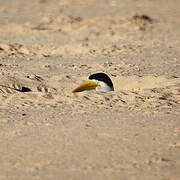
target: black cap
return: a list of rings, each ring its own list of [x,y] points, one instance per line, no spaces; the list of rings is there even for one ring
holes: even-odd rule
[[[102,81],[108,85],[108,86],[113,88],[113,84],[111,80],[107,74],[103,73],[96,73],[89,76],[89,78],[90,80],[94,79],[100,81]]]

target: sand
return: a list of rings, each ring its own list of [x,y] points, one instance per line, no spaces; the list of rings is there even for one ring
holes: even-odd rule
[[[163,180],[180,180],[180,38],[180,10],[180,0],[165,1],[159,0],[102,0],[98,1],[62,0],[33,0],[29,1],[19,0],[15,1],[7,0],[0,0],[0,127],[0,180],[47,180],[51,179],[80,180],[146,180],[154,179]],[[87,91],[73,95],[72,91],[91,74],[96,72],[105,72],[110,76],[114,84],[115,91],[107,93],[98,93],[94,91]]]

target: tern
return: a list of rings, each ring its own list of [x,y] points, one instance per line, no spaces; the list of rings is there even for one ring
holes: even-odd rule
[[[112,82],[110,78],[107,74],[100,72],[101,73],[96,73],[89,76],[88,79],[79,86],[72,91],[74,93],[81,92],[87,90],[96,90],[98,92],[105,92],[114,91],[114,87]]]

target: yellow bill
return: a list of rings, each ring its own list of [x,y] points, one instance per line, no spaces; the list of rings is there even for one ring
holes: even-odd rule
[[[91,80],[88,80],[86,81],[79,86],[71,92],[74,92],[72,93],[81,92],[87,90],[91,90],[96,89],[96,87],[100,86],[95,82]]]

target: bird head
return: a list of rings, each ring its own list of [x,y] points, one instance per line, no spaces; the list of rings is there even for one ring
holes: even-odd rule
[[[87,81],[84,82],[79,86],[75,89],[74,88],[73,93],[80,92],[87,90],[95,90],[99,92],[103,92],[114,91],[114,87],[112,82],[108,75],[104,73],[96,73],[94,74],[93,74],[89,76]]]

